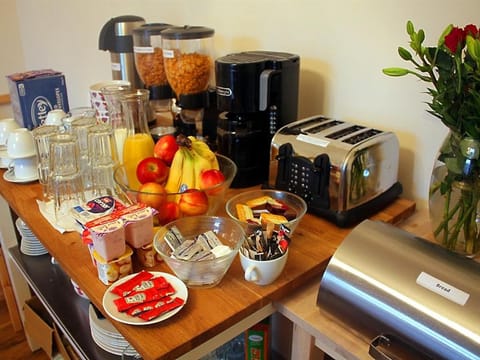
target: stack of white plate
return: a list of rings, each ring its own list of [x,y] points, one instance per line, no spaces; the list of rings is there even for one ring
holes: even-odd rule
[[[16,225],[17,229],[21,236],[21,241],[20,250],[23,254],[31,256],[37,256],[42,255],[48,253],[47,250],[20,217],[16,221]]]
[[[93,339],[98,346],[108,352],[117,355],[136,357],[141,358],[138,353],[114,327],[108,319],[99,317],[91,304],[89,305],[89,314],[91,333]]]

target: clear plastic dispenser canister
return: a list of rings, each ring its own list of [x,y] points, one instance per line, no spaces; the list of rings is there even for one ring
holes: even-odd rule
[[[206,27],[194,26],[184,26],[182,27],[170,27],[162,32],[162,43],[164,62],[166,74],[169,83],[177,97],[181,105],[182,95],[190,95],[205,92],[213,81],[213,40],[214,30]]]
[[[206,27],[196,26],[185,26],[181,27],[172,27],[162,31],[162,44],[165,70],[168,81],[176,96],[176,103],[173,109],[175,118],[174,123],[176,131],[189,135],[202,134],[205,109],[208,105],[208,90],[214,79],[213,40],[214,30]]]
[[[150,92],[150,105],[152,113],[152,119],[155,120],[156,125],[163,126],[172,126],[173,122],[173,117],[171,111],[171,101],[173,94],[165,73],[162,49],[162,39],[161,32],[172,26],[168,24],[156,23],[145,24],[133,30],[133,37],[135,61],[135,65],[139,76],[145,86]]]

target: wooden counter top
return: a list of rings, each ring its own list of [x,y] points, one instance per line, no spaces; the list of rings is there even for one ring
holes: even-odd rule
[[[112,320],[113,324],[146,360],[157,359],[174,359],[189,351],[278,300],[290,294],[301,286],[318,277],[324,269],[328,260],[338,246],[351,229],[341,229],[318,217],[307,214],[293,236],[288,263],[281,277],[274,283],[268,286],[261,287],[245,281],[239,260],[236,258],[227,274],[219,285],[210,289],[189,289],[188,302],[182,310],[172,318],[152,326],[135,326],[122,324]],[[0,173],[0,195],[7,201],[14,212],[21,217],[66,272],[88,296],[94,305],[102,311],[102,299],[106,286],[100,282],[87,249],[82,243],[78,233],[59,234],[40,213],[35,200],[42,193],[39,183],[25,184],[10,183],[3,180],[4,169]],[[398,223],[412,214],[416,208],[414,202],[400,198],[372,218],[391,223]],[[150,270],[171,272],[165,264],[161,264]],[[230,190],[231,195],[241,190]]]

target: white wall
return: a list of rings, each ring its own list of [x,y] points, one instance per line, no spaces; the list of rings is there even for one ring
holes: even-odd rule
[[[16,11],[16,5],[15,0],[0,0],[0,42],[2,50],[0,52],[0,94],[8,94],[8,87],[4,77],[4,75],[10,74],[24,68],[24,64],[21,41],[18,29],[19,29],[18,19]],[[13,113],[10,106],[6,105],[0,105],[0,118],[13,117]]]
[[[423,27],[432,45],[448,23],[463,25],[476,22],[480,11],[480,2],[476,0],[458,0],[454,2],[442,0],[337,0],[94,0],[16,0],[21,43],[24,58],[19,60],[17,70],[29,69],[52,68],[62,71],[66,74],[70,106],[88,105],[88,88],[90,84],[111,78],[109,53],[98,50],[98,34],[104,23],[112,17],[130,14],[144,17],[147,22],[165,22],[177,25],[185,24],[207,26],[215,29],[215,48],[218,56],[238,51],[259,49],[297,53],[301,58],[299,117],[322,114],[395,132],[401,144],[400,180],[404,186],[404,195],[417,201],[420,208],[425,206],[430,171],[433,159],[446,131],[441,123],[426,113],[424,85],[411,78],[394,79],[383,76],[381,68],[403,64],[396,53],[397,45],[407,46],[408,40],[405,30],[405,23],[409,18],[418,26]]]

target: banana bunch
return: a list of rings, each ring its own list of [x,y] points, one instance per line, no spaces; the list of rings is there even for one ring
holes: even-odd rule
[[[192,136],[187,137],[179,135],[178,141],[179,148],[176,152],[172,161],[168,177],[165,188],[168,193],[177,193],[182,192],[188,189],[199,189],[201,183],[200,178],[203,171],[213,169],[219,169],[218,161],[215,154],[206,143]]]

